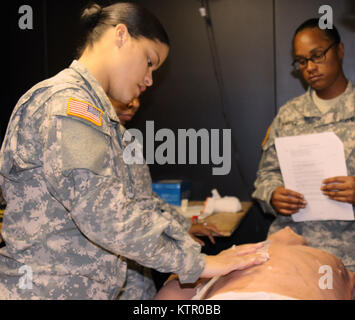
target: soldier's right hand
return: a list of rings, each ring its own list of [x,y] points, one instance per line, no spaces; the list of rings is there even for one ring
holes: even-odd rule
[[[291,215],[298,212],[301,208],[305,208],[307,204],[305,200],[303,195],[297,192],[287,189],[283,185],[275,189],[273,193],[271,203],[276,210],[280,213],[287,215]]]
[[[261,264],[267,261],[270,257],[264,252],[258,252],[256,251],[264,246],[264,241],[256,244],[250,244],[237,246],[233,246],[232,248],[222,251],[218,255],[212,256],[206,256],[205,259],[206,264],[200,278],[211,278],[215,276],[221,276],[229,273],[235,270],[241,270],[246,269],[255,265]]]

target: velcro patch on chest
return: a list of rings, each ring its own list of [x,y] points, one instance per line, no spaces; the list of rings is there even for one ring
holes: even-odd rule
[[[89,121],[98,126],[102,126],[102,117],[103,111],[88,103],[77,99],[73,98],[70,97],[68,102],[67,113],[69,115],[71,115],[85,119]]]

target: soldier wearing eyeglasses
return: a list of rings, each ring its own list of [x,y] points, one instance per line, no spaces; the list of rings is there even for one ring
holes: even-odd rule
[[[344,54],[344,45],[335,26],[331,29],[319,29],[319,19],[310,19],[303,23],[296,31],[293,38],[293,48],[294,60],[292,64],[309,86],[306,93],[291,100],[281,107],[271,126],[263,143],[263,152],[255,184],[256,189],[253,195],[259,202],[265,212],[273,214],[275,219],[268,233],[272,233],[286,226],[290,226],[298,233],[306,237],[309,241],[309,245],[323,249],[338,256],[350,270],[355,271],[355,251],[353,247],[355,240],[355,221],[343,221],[339,220],[294,222],[291,215],[306,207],[307,203],[302,193],[286,189],[283,182],[274,142],[276,137],[289,136],[326,132],[332,131],[340,138],[344,145],[345,154],[348,176],[336,177],[325,177],[320,187],[323,194],[333,200],[352,204],[354,210],[355,200],[355,89],[352,83],[345,77],[342,65]]]

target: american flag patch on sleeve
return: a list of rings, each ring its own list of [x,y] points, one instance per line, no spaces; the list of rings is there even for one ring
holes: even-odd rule
[[[69,100],[67,110],[67,114],[79,117],[87,120],[93,123],[98,126],[102,126],[102,115],[103,111],[88,103],[77,99],[71,98],[69,98]]]

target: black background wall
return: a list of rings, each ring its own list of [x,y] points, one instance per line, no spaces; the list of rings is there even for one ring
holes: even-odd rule
[[[168,128],[173,130],[193,128],[220,129],[231,128],[237,154],[233,158],[230,174],[223,176],[212,176],[212,165],[150,165],[153,179],[189,178],[193,184],[192,199],[203,199],[210,194],[211,189],[217,188],[222,195],[234,195],[243,200],[249,200],[261,152],[261,143],[267,129],[280,106],[289,99],[304,92],[301,82],[291,74],[291,38],[296,27],[307,18],[320,16],[318,9],[323,2],[315,0],[209,0],[211,16],[224,84],[223,95],[227,122],[223,116],[220,93],[214,72],[205,23],[199,14],[200,0],[137,0],[156,14],[166,28],[171,40],[171,52],[165,64],[154,75],[155,86],[142,95],[141,109],[129,126],[138,128],[145,133],[145,121],[154,119],[155,129]],[[0,123],[0,134],[2,139],[12,110],[20,96],[37,82],[53,75],[69,65],[74,58],[79,34],[77,23],[81,10],[88,0],[16,0],[11,2],[4,17],[6,34],[8,41],[3,43],[3,52],[9,56],[2,60],[6,73],[2,96],[2,115]],[[345,42],[346,56],[344,63],[347,76],[351,79],[355,79],[355,6],[352,0],[334,0],[326,2],[333,7],[334,20]],[[33,8],[33,30],[21,30],[18,26],[19,15],[18,10],[25,3]],[[108,4],[113,1],[96,1],[101,4]]]

